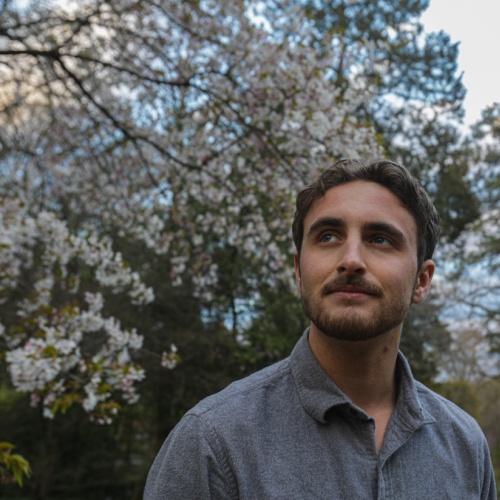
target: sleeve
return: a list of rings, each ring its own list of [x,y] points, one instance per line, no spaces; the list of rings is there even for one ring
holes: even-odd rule
[[[237,497],[235,485],[228,466],[223,466],[226,462],[220,451],[216,453],[213,445],[208,438],[206,430],[198,416],[191,414],[185,416],[169,435],[157,456],[149,472],[144,493],[144,500],[206,500],[211,499],[224,500]]]
[[[492,463],[491,456],[488,444],[483,434],[483,458],[484,468],[482,490],[481,495],[481,499],[486,500],[497,500],[497,493],[495,481],[495,474],[494,469]]]

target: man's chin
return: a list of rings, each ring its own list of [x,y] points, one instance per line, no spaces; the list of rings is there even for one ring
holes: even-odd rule
[[[382,321],[375,321],[371,319],[364,318],[358,311],[346,311],[345,313],[334,318],[310,318],[315,327],[324,335],[337,340],[356,342],[369,340],[377,337],[392,329],[396,326],[394,322]]]
[[[320,332],[324,335],[328,337],[341,341],[356,342],[360,342],[369,340],[377,337],[385,333],[385,331],[363,330],[358,329],[354,330],[352,329],[347,331],[343,329],[339,328],[332,328],[326,329],[317,327]]]

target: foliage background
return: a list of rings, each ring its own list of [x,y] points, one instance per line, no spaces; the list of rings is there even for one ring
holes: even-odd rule
[[[295,192],[333,161],[346,157],[387,157],[406,164],[429,190],[442,216],[442,240],[437,256],[438,274],[431,297],[407,317],[401,346],[418,378],[477,417],[489,441],[496,466],[500,467],[498,351],[499,347],[499,285],[500,103],[493,103],[469,131],[461,124],[464,88],[457,72],[457,47],[445,33],[425,33],[419,20],[428,0],[340,0],[234,1],[88,0],[77,2],[31,2],[25,10],[6,0],[0,6],[0,78],[0,441],[10,441],[29,461],[34,472],[21,489],[14,484],[0,484],[2,498],[70,499],[103,498],[141,498],[146,474],[166,435],[190,406],[233,381],[287,356],[307,324],[293,286],[290,228]]]

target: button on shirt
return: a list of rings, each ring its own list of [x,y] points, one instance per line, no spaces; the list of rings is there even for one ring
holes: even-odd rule
[[[396,406],[387,428],[382,449],[377,454],[374,420],[349,400],[323,371],[310,349],[306,330],[289,358],[229,386],[221,392],[202,401],[187,413],[167,438],[150,471],[145,491],[144,500],[256,499],[399,499],[496,499],[495,481],[487,443],[475,420],[455,405],[414,380],[406,360],[400,352],[397,361],[398,396]]]

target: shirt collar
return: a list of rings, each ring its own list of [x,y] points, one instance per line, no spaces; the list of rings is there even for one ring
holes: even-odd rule
[[[292,375],[303,407],[308,414],[320,423],[327,424],[327,412],[336,407],[342,406],[356,408],[348,397],[337,387],[320,366],[310,348],[308,339],[309,329],[306,330],[296,345],[290,357]],[[394,416],[405,421],[408,426],[416,428],[425,423],[435,420],[423,410],[419,400],[415,381],[411,373],[410,367],[405,357],[399,351],[397,360],[398,398]]]
[[[326,423],[326,413],[335,406],[351,404],[350,400],[331,380],[321,367],[310,348],[308,339],[309,329],[306,330],[296,345],[290,357],[292,375],[303,407],[313,418],[322,423]]]

